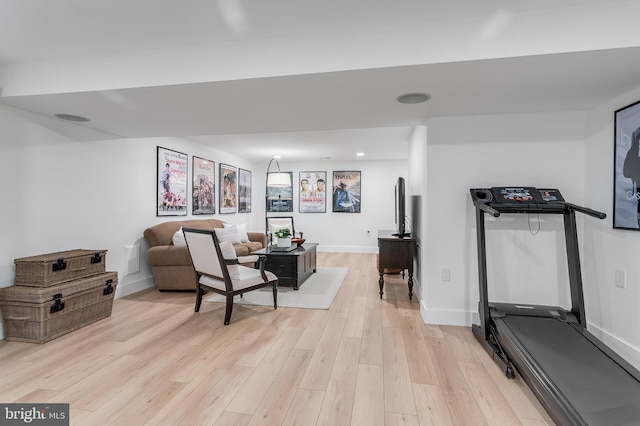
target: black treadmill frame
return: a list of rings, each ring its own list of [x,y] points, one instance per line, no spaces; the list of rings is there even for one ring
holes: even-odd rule
[[[607,214],[566,202],[544,203],[503,204],[492,202],[491,197],[479,198],[474,194],[489,193],[489,189],[471,189],[471,194],[476,211],[476,221],[479,285],[479,312],[480,324],[472,324],[473,333],[491,357],[503,370],[508,378],[514,378],[516,369],[553,420],[559,424],[585,424],[585,421],[528,352],[518,338],[501,318],[505,315],[499,311],[500,305],[505,306],[510,304],[493,304],[488,301],[486,248],[485,213],[498,218],[502,213],[513,214],[563,214],[563,219],[572,307],[570,312],[558,307],[537,307],[553,311],[563,311],[567,317],[574,317],[568,323],[586,339],[632,376],[640,383],[640,372],[587,330],[575,211],[601,219],[605,218]]]

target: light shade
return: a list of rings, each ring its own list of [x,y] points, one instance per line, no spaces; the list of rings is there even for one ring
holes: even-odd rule
[[[292,185],[290,176],[288,173],[276,172],[267,173],[267,186],[276,187],[288,187]]]

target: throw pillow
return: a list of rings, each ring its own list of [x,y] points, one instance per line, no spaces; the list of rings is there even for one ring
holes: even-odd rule
[[[224,224],[224,229],[228,228],[230,229],[235,228],[238,235],[238,237],[242,243],[249,242],[249,238],[246,229],[246,223],[236,225],[225,223]]]
[[[240,239],[237,234],[237,230],[234,228],[215,228],[215,232],[218,239],[219,243],[225,242],[229,242],[232,244],[239,244],[241,243]]]
[[[186,246],[186,241],[183,232],[182,227],[173,235],[172,239],[173,245],[178,246]]]
[[[231,242],[227,241],[226,241],[219,244],[220,247],[222,252],[223,258],[226,259],[230,260],[237,259],[237,256],[234,248]]]

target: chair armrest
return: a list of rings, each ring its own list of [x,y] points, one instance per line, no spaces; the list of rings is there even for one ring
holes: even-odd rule
[[[267,258],[267,257],[263,255],[259,255],[258,258],[258,263],[261,276],[264,282],[267,282],[268,280],[264,269]]]
[[[238,256],[237,259],[240,264],[247,263],[253,263],[258,261],[259,260],[259,256],[257,255],[249,255],[245,256]]]
[[[235,258],[231,259],[224,259],[226,265],[234,265],[252,263],[257,262],[259,259],[258,255],[249,255],[247,256],[239,256]]]

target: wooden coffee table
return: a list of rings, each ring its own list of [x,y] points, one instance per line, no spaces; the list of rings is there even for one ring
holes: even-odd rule
[[[270,246],[254,252],[251,254],[260,255],[264,255],[267,257],[265,265],[265,269],[275,274],[278,278],[280,284],[291,284],[294,290],[298,290],[300,285],[314,273],[316,272],[316,251],[317,243],[305,243],[303,245],[289,251],[280,251]]]

